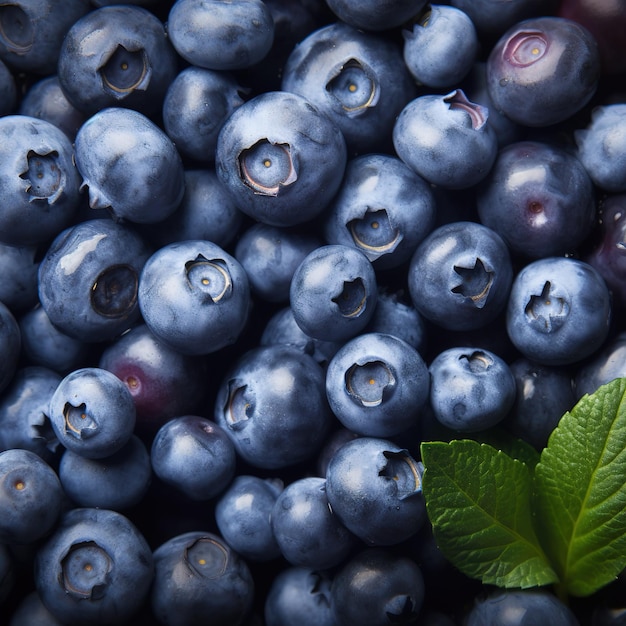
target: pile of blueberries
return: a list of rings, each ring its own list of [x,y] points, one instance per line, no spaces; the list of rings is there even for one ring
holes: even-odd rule
[[[9,626],[149,624],[172,626],[560,625],[626,625],[625,581],[568,606],[548,589],[498,591],[466,577],[448,563],[434,541],[421,490],[421,441],[517,436],[540,451],[560,418],[579,398],[626,371],[626,1],[577,0],[241,0],[13,0],[0,3],[0,619]]]

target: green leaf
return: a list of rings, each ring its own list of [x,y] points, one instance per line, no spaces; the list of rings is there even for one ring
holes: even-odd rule
[[[540,459],[540,453],[530,444],[514,436],[510,433],[497,426],[484,431],[477,432],[472,438],[478,441],[489,445],[524,463],[532,472]]]
[[[626,379],[621,378],[601,387],[592,395],[583,397],[571,411],[565,414],[552,434],[535,470],[535,488],[534,503],[536,514],[538,535],[558,573],[565,591],[571,595],[586,596],[612,581],[626,566]]]
[[[456,440],[449,443],[439,442],[424,442],[421,447],[422,460],[425,467],[422,484],[427,510],[438,546],[451,563],[468,576],[481,579],[483,583],[506,587],[531,587],[549,584],[558,580],[538,542],[531,519],[530,502],[532,475],[525,464],[488,445],[469,440]]]

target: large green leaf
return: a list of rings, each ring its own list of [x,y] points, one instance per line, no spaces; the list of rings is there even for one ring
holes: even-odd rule
[[[525,464],[488,445],[469,440],[456,440],[449,443],[439,442],[424,442],[420,448],[424,465],[423,488],[427,509],[437,544],[445,556],[462,572],[485,583],[505,587],[533,587],[557,582],[557,578],[538,542],[533,526],[530,507],[532,474]]]
[[[571,595],[586,596],[612,581],[626,566],[626,379],[618,379],[600,388],[593,395],[582,398],[572,411],[565,414],[552,434],[535,470],[535,486],[534,505],[537,517],[537,533],[557,572],[564,590]]]

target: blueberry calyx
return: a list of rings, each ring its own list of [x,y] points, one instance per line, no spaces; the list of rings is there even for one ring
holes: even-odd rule
[[[525,313],[531,324],[538,330],[547,334],[558,330],[564,323],[569,313],[570,309],[567,299],[558,295],[552,288],[550,281],[545,281],[541,294],[531,296],[525,308]]]
[[[525,67],[534,63],[545,55],[550,44],[542,32],[533,30],[534,31],[524,31],[514,34],[506,43],[504,47],[503,56],[512,66]]]
[[[248,420],[249,420],[254,409],[254,405],[247,391],[247,385],[241,385],[237,380],[231,380],[228,385],[229,390],[227,402],[224,411],[226,422],[231,429],[238,430],[244,427]]]
[[[450,110],[460,110],[467,113],[473,129],[478,131],[486,124],[488,117],[488,108],[470,101],[462,89],[457,89],[443,97],[443,101],[448,104]]]
[[[217,579],[223,575],[228,565],[228,553],[224,547],[209,537],[200,537],[185,548],[185,562],[191,571],[203,578],[210,579]]]
[[[108,318],[120,318],[129,314],[136,307],[138,286],[138,276],[136,270],[128,265],[114,265],[101,272],[92,286],[90,298],[91,306],[98,314]]]
[[[339,103],[345,112],[352,115],[358,115],[377,104],[379,97],[379,89],[373,73],[366,65],[355,59],[351,58],[337,68],[326,85],[326,89]]]
[[[490,356],[483,351],[478,350],[468,354],[461,354],[458,361],[465,360],[467,368],[474,374],[478,374],[485,371],[493,365],[494,361]]]
[[[109,90],[114,97],[123,98],[130,92],[137,90],[145,91],[148,87],[150,80],[151,72],[146,53],[144,49],[131,50],[119,44],[98,70],[102,79],[103,86]]]
[[[55,150],[42,154],[35,151],[29,151],[27,155],[27,168],[19,177],[26,182],[25,190],[30,196],[29,201],[47,201],[48,204],[52,204],[59,198],[65,187],[64,182],[65,182],[63,173],[57,162],[59,155]]]
[[[371,252],[378,254],[388,253],[393,251],[401,241],[402,237],[398,229],[393,227],[390,222],[389,217],[385,209],[374,210],[368,209],[361,218],[353,219],[347,224],[350,234],[355,245],[366,253]]]
[[[103,598],[108,584],[109,574],[112,568],[112,561],[108,553],[94,541],[77,542],[71,546],[61,562],[62,576],[62,584],[66,592],[77,599],[97,600]]]
[[[390,599],[385,606],[385,613],[390,624],[391,623],[410,623],[414,620],[416,613],[416,608],[412,599],[409,595],[397,595]]]
[[[340,294],[331,299],[338,307],[342,316],[349,318],[359,317],[366,307],[367,294],[362,279],[358,278],[352,281],[344,281],[342,290]]]
[[[295,182],[298,176],[291,151],[291,146],[287,143],[274,143],[262,138],[249,148],[242,150],[238,157],[239,175],[242,181],[256,193],[267,196],[278,196],[281,187],[287,186]]]
[[[35,39],[35,32],[31,22],[27,15],[20,7],[11,4],[7,4],[0,7],[0,39],[4,44],[8,51],[18,54],[26,54],[33,46]]]
[[[396,378],[391,367],[379,360],[374,360],[353,364],[345,373],[345,388],[348,394],[355,403],[365,407],[374,407],[380,405],[394,390],[396,386]]]
[[[452,293],[459,294],[470,299],[477,308],[482,308],[485,304],[492,285],[494,272],[487,269],[480,258],[476,258],[474,265],[471,267],[456,265],[452,268],[461,277],[461,282],[451,289]]]
[[[382,453],[387,461],[384,466],[379,472],[379,476],[395,481],[398,499],[403,500],[417,494],[421,493],[421,476],[423,471],[420,462],[416,462],[405,449],[395,452],[386,450]]]
[[[87,410],[85,402],[75,406],[68,402],[64,405],[63,413],[66,433],[80,439],[93,435],[98,429],[98,425],[94,418]]]
[[[185,268],[187,279],[190,285],[201,290],[207,297],[206,302],[218,304],[221,300],[226,299],[232,294],[233,288],[233,283],[225,262],[220,259],[208,259],[200,254],[193,261],[189,261],[185,264]]]

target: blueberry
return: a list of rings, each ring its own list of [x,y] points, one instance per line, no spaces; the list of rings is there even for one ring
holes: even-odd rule
[[[64,451],[59,462],[58,473],[63,490],[76,506],[109,509],[121,512],[138,505],[146,494],[152,480],[152,472],[149,453],[145,445],[139,437],[132,435],[129,440],[120,450],[104,458],[92,459],[68,449]]]
[[[327,572],[300,566],[288,566],[280,571],[273,579],[264,602],[264,618],[267,626],[285,626],[289,624],[298,624],[302,626],[337,626],[335,618],[332,610],[331,589],[332,580]]]
[[[577,369],[574,375],[574,387],[575,399],[578,400],[586,394],[592,394],[602,385],[606,384],[617,378],[626,376],[626,334],[622,331],[609,338],[599,351],[591,358],[582,363]]]
[[[100,624],[125,623],[131,619],[147,598],[154,571],[152,552],[144,537],[136,526],[124,515],[114,511],[87,507],[71,509],[62,516],[53,533],[37,551],[35,557],[35,586],[45,607],[63,624]]]
[[[418,174],[431,183],[445,188],[460,189],[473,186],[487,175],[496,159],[498,143],[497,137],[488,120],[489,112],[487,108],[469,100],[462,89],[456,89],[445,95],[425,94],[411,100],[398,115],[393,128],[393,145],[398,156]]]
[[[3,190],[3,209],[0,219],[0,242],[16,246],[31,246],[46,242],[70,225],[76,213],[80,199],[80,175],[73,161],[73,148],[70,139],[52,123],[29,116],[16,114],[0,117],[0,184]]]
[[[0,243],[0,264],[3,270],[0,280],[0,300],[13,312],[19,316],[38,304],[38,289],[37,278],[39,259],[37,246],[13,246]]]
[[[167,37],[163,23],[152,13],[144,8],[127,4],[95,8],[80,19],[74,20],[65,37],[60,51],[57,71],[62,90],[72,105],[90,116],[107,107],[128,107],[150,116],[160,113],[166,90],[178,71],[178,59],[174,49]]]
[[[235,247],[235,256],[245,269],[249,279],[252,291],[265,302],[287,303],[289,299],[290,283],[295,271],[306,256],[322,244],[321,238],[302,229],[279,227],[256,222],[242,232]]]
[[[155,573],[150,597],[153,614],[159,623],[174,626],[199,626],[206,623],[208,615],[214,626],[235,626],[241,624],[250,612],[254,593],[254,582],[247,564],[219,536],[209,532],[192,531],[171,537],[154,550]]]
[[[58,439],[64,447],[88,458],[97,459],[110,456],[125,446],[133,434],[136,418],[136,412],[131,395],[124,383],[109,371],[95,367],[85,367],[73,371],[61,380],[50,399],[47,415]]]
[[[10,70],[4,62],[0,59],[0,115],[3,116],[13,113],[18,101],[17,94],[17,85],[14,77]]]
[[[75,138],[75,152],[76,166],[83,179],[81,188],[89,190],[89,207],[107,209],[117,221],[126,220],[137,223],[152,223],[160,221],[171,215],[178,207],[182,200],[184,192],[184,171],[181,158],[174,144],[164,131],[138,110],[118,107],[107,107],[93,114],[80,128]]]
[[[542,16],[521,21],[511,26],[500,38],[490,52],[487,61],[488,89],[495,107],[511,119],[522,125],[532,127],[545,127],[564,121],[582,109],[591,99],[597,90],[601,67],[597,42],[585,27],[572,20],[551,16]]]
[[[478,56],[479,40],[476,28],[467,13],[455,7],[441,4],[428,4],[423,13],[414,23],[411,28],[406,28],[402,31],[404,39],[403,52],[404,61],[415,80],[421,85],[436,89],[453,88],[470,72]]]
[[[493,230],[479,223],[466,221],[456,221],[442,225],[430,233],[418,247],[411,258],[408,270],[408,285],[412,303],[420,314],[438,326],[450,330],[468,330],[482,328],[493,321],[505,309],[513,278],[513,268],[509,251],[503,239]]]
[[[33,543],[43,538],[54,528],[61,513],[64,502],[64,493],[58,477],[54,469],[36,453],[26,449],[10,449],[0,452],[0,507],[3,513],[0,523],[0,542],[7,544],[18,544]]]
[[[426,0],[327,0],[327,4],[338,18],[358,29],[376,31],[384,31],[400,26],[419,13],[422,7],[426,4]]]
[[[214,161],[218,135],[222,125],[234,110],[243,103],[244,91],[233,75],[225,71],[213,70],[195,66],[190,66],[180,71],[171,82],[166,92],[163,104],[163,123],[165,131],[175,143],[181,155],[203,162],[211,163]]]
[[[547,257],[530,263],[522,268],[514,279],[508,303],[506,316],[507,330],[511,341],[524,356],[545,365],[568,365],[581,361],[595,352],[604,342],[608,335],[612,309],[610,293],[601,275],[588,263],[569,257]]]
[[[150,254],[150,249],[140,235],[131,228],[114,222],[107,217],[81,222],[59,233],[47,250],[39,266],[38,277],[40,302],[52,324],[62,332],[80,341],[101,342],[112,339],[128,329],[140,318],[138,299],[139,275]]]
[[[89,12],[91,8],[87,0],[69,0],[65,2],[62,12],[53,0],[19,0],[0,6],[0,58],[10,67],[17,71],[44,75],[52,73],[56,70],[64,38],[74,22]]]
[[[216,171],[240,209],[255,220],[275,226],[292,226],[310,221],[321,213],[339,188],[347,161],[347,151],[344,138],[335,123],[303,96],[292,93],[276,91],[260,94],[238,107],[224,123],[219,134],[216,151]]]
[[[437,355],[430,365],[431,386],[430,403],[436,419],[446,427],[459,432],[469,433],[485,430],[501,422],[513,407],[516,395],[516,381],[510,368],[504,360],[496,354],[486,350],[475,350],[462,347],[446,349]]]
[[[10,384],[19,366],[19,361],[21,350],[21,331],[17,320],[9,308],[0,300],[0,354],[2,354],[2,360],[0,364],[0,392],[4,391]]]
[[[35,453],[48,463],[53,465],[58,459],[59,443],[47,415],[49,402],[62,377],[59,373],[44,367],[33,365],[28,365],[17,369],[8,387],[0,397],[0,451],[15,448],[28,450]]]
[[[371,263],[364,253],[354,247],[338,244],[330,244],[317,248],[305,257],[294,273],[290,287],[290,304],[295,321],[305,334],[324,341],[344,341],[362,332],[373,316],[377,300],[378,292],[376,273]]]
[[[284,468],[311,459],[317,452],[324,440],[331,422],[331,413],[327,403],[323,370],[313,357],[291,346],[277,345],[252,348],[239,357],[223,380],[217,392],[213,419],[229,433],[240,457],[254,467],[270,469]]]
[[[240,473],[235,477],[227,488],[218,498],[215,504],[215,520],[221,535],[233,550],[249,561],[269,561],[277,558],[282,554],[274,536],[271,523],[271,513],[277,498],[283,489],[283,480],[276,478],[266,478]]]
[[[594,183],[600,188],[610,193],[617,193],[626,192],[626,180],[624,176],[626,165],[626,104],[612,104],[603,106],[598,106],[593,109],[590,122],[585,128],[575,131],[575,138],[577,145],[577,155]]]
[[[141,313],[146,324],[156,337],[174,350],[191,355],[203,355],[212,353],[235,342],[247,323],[250,304],[250,286],[245,271],[238,261],[214,242],[202,240],[185,240],[166,245],[159,249],[147,260],[140,277],[138,291],[138,300]]]
[[[274,37],[274,24],[270,10],[261,0],[237,0],[225,3],[218,0],[178,0],[173,3],[168,16],[167,29],[169,37],[178,54],[192,65],[213,70],[229,70],[242,69],[260,62],[266,55],[272,46]]]
[[[356,539],[339,520],[329,505],[326,493],[326,480],[321,477],[310,476],[297,479],[284,488],[278,496],[271,512],[271,525],[274,536],[283,556],[290,564],[318,570],[329,569],[342,563],[356,544]]]
[[[39,595],[36,591],[31,591],[22,598],[12,615],[8,626],[64,626],[43,604]]]
[[[206,381],[209,374],[207,361],[202,357],[185,355],[171,348],[156,337],[144,323],[140,323],[104,347],[100,355],[98,366],[113,373],[124,382],[133,399],[137,416],[136,429],[151,435],[170,418],[194,413],[200,411],[206,398]],[[186,389],[184,394],[179,393],[182,388]]]
[[[150,456],[152,467],[157,477],[163,482],[172,486],[193,500],[204,501],[214,498],[226,489],[234,477],[236,468],[236,454],[234,445],[223,428],[209,419],[193,415],[170,418],[157,432],[152,442]]]
[[[418,352],[402,339],[385,333],[363,333],[344,343],[329,363],[326,375],[326,391],[330,406],[336,416],[345,427],[357,434],[376,437],[389,437],[407,430],[417,422],[429,396],[430,380],[427,366]]]
[[[392,545],[400,543],[416,533],[426,518],[425,505],[421,490],[421,469],[413,457],[405,450],[388,440],[371,437],[360,437],[346,443],[337,450],[329,462],[326,475],[326,492],[330,506],[341,522],[354,534],[369,545]]]
[[[398,158],[382,154],[366,154],[348,161],[342,184],[337,194],[324,214],[324,230],[326,243],[347,245],[355,247],[365,254],[377,269],[390,269],[400,267],[411,255],[417,246],[434,227],[436,215],[435,197],[429,185]]]
[[[411,559],[382,548],[367,548],[360,551],[344,563],[333,579],[331,590],[332,605],[338,626],[349,626],[356,624],[384,625],[398,623],[414,623],[418,618],[425,600],[425,581],[419,566]]]
[[[490,173],[477,189],[477,208],[480,222],[494,230],[505,240],[512,254],[524,258],[536,258],[559,255],[574,251],[586,240],[594,223],[596,212],[595,190],[591,179],[580,161],[565,149],[545,142],[533,141],[518,141],[502,148]]]
[[[555,626],[578,626],[579,622],[570,609],[550,591],[542,589],[530,590],[498,590],[484,597],[478,598],[473,606],[468,611],[466,617],[466,626],[528,626],[532,624],[543,623]]]
[[[288,58],[283,72],[282,89],[303,96],[329,117],[342,132],[350,151],[360,153],[379,150],[386,145],[396,117],[404,105],[415,96],[415,87],[409,71],[403,62],[401,52],[396,46],[381,35],[364,32],[341,21],[337,21],[312,32],[295,47]]]

